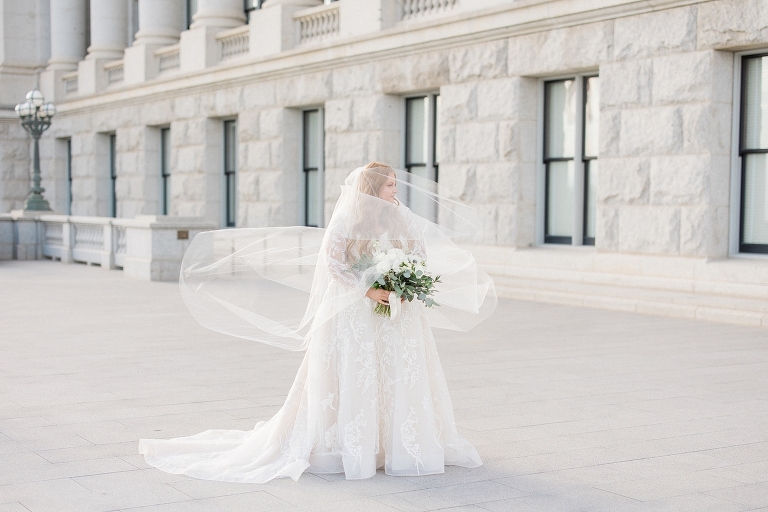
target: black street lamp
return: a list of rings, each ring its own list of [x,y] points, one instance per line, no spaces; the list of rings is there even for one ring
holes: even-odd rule
[[[52,117],[56,114],[56,106],[52,103],[45,103],[44,97],[41,91],[35,89],[26,94],[26,101],[17,105],[15,109],[25,130],[31,134],[34,140],[34,156],[33,185],[30,190],[24,206],[24,210],[41,211],[51,211],[49,204],[42,195],[45,190],[40,186],[41,182],[39,148],[39,140],[44,131],[50,126]]]

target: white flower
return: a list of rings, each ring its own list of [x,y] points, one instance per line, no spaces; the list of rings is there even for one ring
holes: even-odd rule
[[[374,262],[377,263],[378,263],[385,260],[387,257],[387,255],[383,252],[379,252],[375,254],[374,258]]]
[[[392,267],[391,266],[390,262],[386,260],[382,261],[381,261],[376,265],[376,269],[378,273],[384,274],[390,271]]]

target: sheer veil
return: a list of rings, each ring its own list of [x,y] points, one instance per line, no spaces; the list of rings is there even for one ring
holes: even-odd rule
[[[437,183],[403,171],[376,167],[355,169],[346,179],[327,228],[297,227],[245,228],[204,232],[196,236],[184,256],[180,276],[180,286],[183,299],[192,314],[201,325],[218,332],[292,350],[305,350],[313,331],[332,319],[347,306],[362,298],[380,274],[368,262],[381,240],[426,259],[427,271],[441,278],[434,297],[440,307],[425,308],[432,327],[466,331],[494,312],[497,301],[491,277],[478,268],[472,253],[454,243],[479,232],[480,222],[474,210],[461,202]],[[399,201],[394,204],[378,198],[372,191],[393,172],[396,180]]]

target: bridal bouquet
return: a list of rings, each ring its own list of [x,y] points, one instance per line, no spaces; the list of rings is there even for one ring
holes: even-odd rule
[[[417,256],[405,253],[402,249],[394,248],[385,251],[378,251],[371,257],[367,257],[367,262],[359,262],[366,266],[375,266],[377,273],[382,274],[371,287],[392,292],[396,295],[395,299],[403,298],[411,302],[415,298],[425,303],[426,307],[439,306],[431,297],[435,291],[435,284],[440,282],[440,276],[433,277],[425,271],[426,262]],[[382,316],[393,316],[390,305],[377,304],[374,311]],[[398,302],[395,308],[400,308]]]

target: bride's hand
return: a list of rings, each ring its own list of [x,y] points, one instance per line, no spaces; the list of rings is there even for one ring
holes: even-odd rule
[[[389,291],[384,290],[380,289],[370,288],[366,294],[367,297],[383,305],[389,305]]]
[[[380,289],[370,288],[366,294],[366,296],[375,301],[381,304],[385,305],[389,305],[389,296],[390,292],[385,290]],[[402,304],[406,299],[400,298]]]

